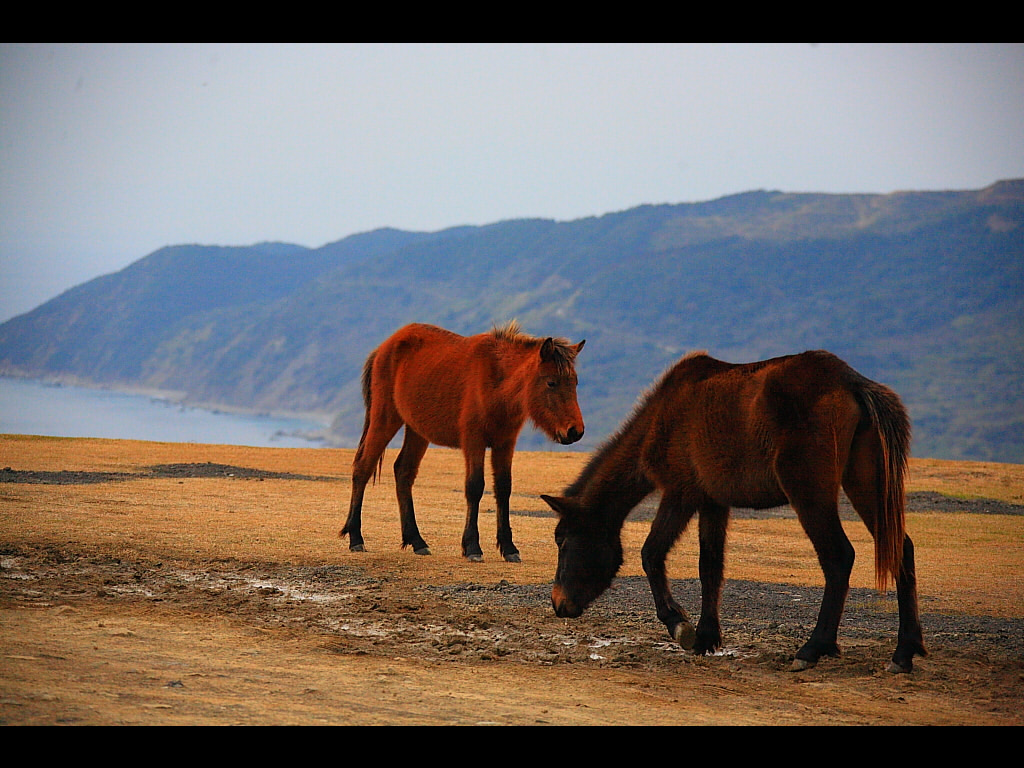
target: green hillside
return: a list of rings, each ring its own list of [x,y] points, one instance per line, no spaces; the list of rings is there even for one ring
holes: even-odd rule
[[[335,415],[335,438],[346,445],[356,441],[363,417],[357,377],[366,354],[398,326],[413,321],[437,323],[462,333],[476,333],[515,317],[529,333],[588,339],[580,362],[580,398],[588,426],[585,450],[613,430],[645,387],[681,354],[696,348],[737,363],[812,348],[826,348],[903,395],[915,424],[914,455],[1024,462],[1024,182],[1017,179],[976,191],[846,195],[752,192],[703,203],[647,206],[577,221],[515,220],[425,234],[383,230],[358,235],[315,249],[278,243],[236,248],[181,246],[162,249],[116,274],[98,278],[0,326],[0,373],[36,376],[72,375],[89,382],[180,389],[192,400],[268,410],[320,411]],[[539,437],[525,434],[521,445],[539,447]]]

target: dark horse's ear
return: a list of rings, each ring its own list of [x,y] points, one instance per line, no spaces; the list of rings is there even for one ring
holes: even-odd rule
[[[574,511],[578,508],[571,499],[558,497],[554,497],[542,494],[541,497],[560,517],[564,517]]]

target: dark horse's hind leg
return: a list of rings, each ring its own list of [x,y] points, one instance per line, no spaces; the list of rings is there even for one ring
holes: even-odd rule
[[[915,655],[926,656],[927,652],[923,637],[923,631],[919,616],[914,548],[911,538],[905,534],[903,542],[901,569],[896,578],[899,624],[896,648],[887,669],[892,673],[908,673],[913,671],[913,660]],[[866,522],[870,525],[870,518],[865,518]]]
[[[901,571],[896,580],[899,620],[897,646],[890,663],[888,670],[895,673],[904,673],[913,671],[913,659],[915,655],[927,656],[927,651],[924,644],[922,628],[919,617],[916,581],[916,569],[913,544],[909,535],[904,535],[903,552]]]
[[[642,564],[650,586],[655,603],[658,618],[664,623],[671,637],[684,648],[694,648],[698,638],[693,624],[687,613],[675,600],[669,588],[665,565],[668,552],[685,529],[696,509],[691,506],[683,506],[676,492],[665,490],[649,533],[642,549]]]
[[[801,435],[787,440],[776,461],[776,474],[782,489],[796,512],[799,522],[814,547],[826,583],[816,625],[809,639],[797,652],[791,669],[797,671],[813,667],[822,656],[839,656],[838,628],[849,589],[849,582],[856,553],[843,529],[838,510],[839,480],[835,467],[841,463],[835,453],[808,436]]]
[[[402,547],[411,546],[417,555],[431,555],[428,545],[421,536],[416,522],[412,494],[412,486],[416,478],[420,464],[429,444],[427,440],[406,425],[403,446],[395,462],[394,467],[402,533]]]
[[[797,671],[813,667],[822,656],[839,656],[838,629],[849,588],[849,581],[855,557],[855,551],[843,529],[839,518],[837,496],[835,501],[807,507],[794,499],[793,504],[801,524],[814,546],[825,580],[824,592],[816,625],[808,641],[797,651],[792,670]]]
[[[897,646],[887,670],[894,673],[907,673],[913,671],[913,659],[915,655],[927,656],[919,614],[917,591],[914,546],[909,536],[904,535],[901,568],[896,577],[899,623]],[[843,486],[852,504],[870,531],[874,532],[876,515],[878,514],[877,469],[872,455],[865,459],[859,456],[861,460],[850,463],[843,481]]]

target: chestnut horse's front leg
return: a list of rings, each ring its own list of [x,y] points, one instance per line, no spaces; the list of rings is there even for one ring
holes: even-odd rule
[[[466,468],[465,485],[465,494],[467,506],[466,522],[462,539],[462,553],[470,562],[479,562],[483,560],[483,555],[479,541],[478,519],[480,502],[482,498],[485,486],[484,473],[484,459],[485,449],[463,448]]]
[[[658,617],[665,625],[671,637],[683,647],[689,649],[693,648],[696,641],[696,631],[688,614],[675,600],[669,588],[665,564],[668,553],[685,528],[695,511],[694,507],[682,504],[676,493],[666,490],[663,495],[650,531],[642,549],[642,564],[650,586],[655,603]]]
[[[521,562],[520,554],[513,542],[510,520],[510,501],[512,482],[512,473],[511,469],[514,450],[514,443],[506,446],[492,448],[491,455],[492,468],[494,480],[494,491],[496,506],[497,528],[497,546],[503,558],[508,562]]]
[[[419,465],[429,445],[428,441],[407,425],[403,445],[394,465],[396,484],[396,491],[399,507],[402,535],[402,547],[411,546],[417,555],[431,555],[427,544],[420,534],[416,521],[412,493],[412,487],[418,473]]]

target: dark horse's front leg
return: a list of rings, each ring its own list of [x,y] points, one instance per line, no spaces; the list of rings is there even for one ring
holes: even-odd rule
[[[503,448],[492,448],[491,456],[492,468],[494,479],[494,492],[496,504],[497,530],[497,546],[503,558],[508,562],[521,562],[520,554],[513,542],[510,520],[510,501],[512,482],[512,475],[511,470],[514,448],[514,444]]]
[[[701,614],[697,627],[694,653],[701,654],[711,653],[722,646],[719,612],[719,604],[724,575],[724,555],[729,508],[713,505],[706,505],[701,507],[699,514],[699,572],[701,584]]]
[[[665,491],[648,535],[642,549],[642,562],[654,599],[658,618],[664,623],[671,637],[683,647],[689,649],[694,648],[698,636],[691,620],[686,612],[675,600],[669,588],[665,564],[668,552],[685,529],[696,509],[691,506],[684,506],[675,492]]]

